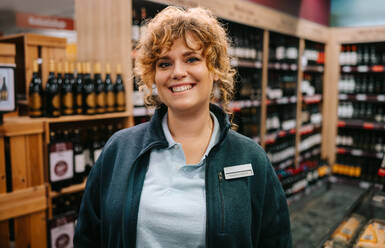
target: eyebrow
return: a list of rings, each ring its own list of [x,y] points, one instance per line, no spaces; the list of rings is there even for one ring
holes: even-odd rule
[[[183,53],[182,56],[185,57],[192,55],[197,55],[201,56],[201,54],[196,52],[197,51],[187,51]],[[168,56],[162,56],[157,59],[159,60],[168,60],[171,58]]]

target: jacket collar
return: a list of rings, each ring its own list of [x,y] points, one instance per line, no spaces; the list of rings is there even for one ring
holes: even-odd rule
[[[168,109],[166,105],[162,104],[159,108],[157,108],[149,123],[149,127],[146,132],[144,136],[144,149],[156,143],[161,144],[168,147],[168,143],[162,129],[162,119]],[[221,143],[225,137],[228,131],[231,126],[228,115],[218,106],[210,103],[210,110],[216,117],[219,123],[220,129],[220,138],[218,143]]]

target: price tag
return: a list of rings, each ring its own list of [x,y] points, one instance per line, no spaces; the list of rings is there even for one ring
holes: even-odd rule
[[[347,100],[348,98],[349,97],[345,94],[339,94],[339,100]]]
[[[364,94],[357,94],[356,96],[356,100],[361,101],[366,101],[367,100],[367,96]]]
[[[360,65],[362,66],[358,66],[357,69],[358,72],[368,72],[369,71],[369,67],[364,65]]]
[[[348,73],[352,71],[352,68],[349,66],[343,66],[342,69],[343,72],[347,72]]]
[[[378,101],[384,102],[385,100],[385,95],[378,95],[377,98]]]
[[[255,67],[258,68],[262,68],[262,63],[260,61],[256,61],[255,63]]]
[[[289,101],[290,100],[286,97],[282,98],[281,98],[277,100],[277,103],[282,104],[287,104]]]
[[[295,96],[291,96],[290,99],[291,104],[292,103],[296,103],[297,99],[297,97]]]
[[[295,64],[291,64],[290,67],[290,69],[294,71],[297,70],[297,65]]]
[[[363,152],[361,150],[353,149],[352,148],[351,153],[352,155],[357,156],[362,156]]]

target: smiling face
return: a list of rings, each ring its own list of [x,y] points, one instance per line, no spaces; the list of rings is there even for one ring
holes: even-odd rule
[[[169,50],[162,51],[161,55],[155,65],[155,81],[160,99],[164,104],[168,106],[169,110],[175,113],[185,113],[209,109],[210,98],[215,78],[214,74],[208,70],[206,63],[206,59],[202,53],[201,43],[191,35],[187,35],[186,39],[188,46],[185,43],[184,39],[180,38],[174,41],[173,44]]]

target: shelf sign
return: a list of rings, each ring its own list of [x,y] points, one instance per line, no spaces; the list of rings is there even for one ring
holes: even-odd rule
[[[345,127],[346,126],[346,122],[342,121],[338,121],[338,127]]]
[[[384,70],[384,66],[380,65],[374,65],[376,66],[372,66],[372,71],[375,72],[383,72]]]
[[[74,23],[73,19],[67,18],[63,18],[52,16],[44,16],[25,13],[24,13],[18,12],[20,13],[16,13],[16,26],[19,27],[28,28],[51,29],[70,30],[74,30]]]
[[[373,123],[364,123],[363,126],[363,128],[368,129],[373,129],[374,127]]]

